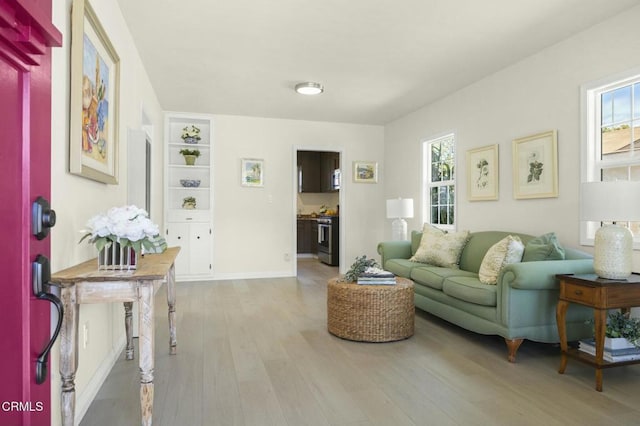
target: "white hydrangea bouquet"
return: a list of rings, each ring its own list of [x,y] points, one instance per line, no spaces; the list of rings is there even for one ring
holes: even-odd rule
[[[80,242],[89,238],[89,243],[94,244],[99,252],[104,248],[110,246],[114,243],[119,243],[121,247],[132,247],[137,253],[141,253],[143,247],[147,250],[152,250],[154,246],[151,240],[155,237],[159,235],[159,227],[150,220],[146,211],[133,205],[120,207],[114,207],[110,209],[105,213],[98,214],[90,219],[87,223],[85,233]]]
[[[194,125],[190,125],[183,128],[181,138],[184,140],[190,139],[199,140],[201,139],[200,134],[200,129]]]

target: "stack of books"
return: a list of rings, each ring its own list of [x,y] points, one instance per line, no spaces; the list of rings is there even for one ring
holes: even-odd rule
[[[396,284],[396,278],[394,274],[390,272],[377,268],[370,267],[365,270],[365,272],[359,275],[357,280],[357,284],[366,285],[392,285]]]
[[[614,349],[605,345],[604,349],[603,360],[610,362],[615,362],[639,360],[640,358],[640,348],[636,347],[629,347],[618,349]],[[579,350],[595,357],[596,352],[595,347],[595,339],[588,339],[579,341]]]

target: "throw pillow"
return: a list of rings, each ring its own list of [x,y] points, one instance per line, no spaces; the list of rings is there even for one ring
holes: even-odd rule
[[[563,260],[565,257],[565,250],[559,243],[555,234],[556,233],[551,232],[531,240],[526,244],[522,262],[534,261],[555,260]]]
[[[410,261],[418,262],[423,263],[428,263],[428,254],[430,250],[430,246],[435,238],[446,233],[445,232],[427,223],[426,222],[423,226],[422,234],[419,245],[414,255],[410,259]]]
[[[411,261],[431,264],[431,265],[458,269],[458,265],[461,253],[470,235],[469,231],[464,231],[447,233],[434,227],[429,224],[425,224],[423,230],[423,235],[416,254],[410,258]]]
[[[502,269],[506,264],[517,263],[521,261],[525,247],[519,237],[509,235],[491,247],[485,255],[481,264],[479,272],[479,278],[482,283],[490,285],[496,285],[499,274]]]

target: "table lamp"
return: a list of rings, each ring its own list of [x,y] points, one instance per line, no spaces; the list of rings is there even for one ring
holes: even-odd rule
[[[632,268],[633,236],[630,230],[616,223],[616,221],[640,221],[640,181],[605,181],[581,183],[580,207],[581,221],[612,222],[612,224],[604,224],[596,231],[594,245],[594,269],[599,277],[608,279],[623,280],[631,276]]]
[[[406,199],[398,198],[396,199],[390,199],[386,201],[386,210],[388,219],[393,219],[392,224],[392,240],[407,240],[407,223],[403,218],[412,218],[414,213],[413,206],[413,199]]]

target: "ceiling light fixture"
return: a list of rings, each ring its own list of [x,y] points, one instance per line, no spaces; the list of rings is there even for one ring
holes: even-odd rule
[[[312,82],[304,82],[295,85],[295,91],[300,94],[309,95],[316,95],[322,93],[324,89],[322,85],[318,83]]]

